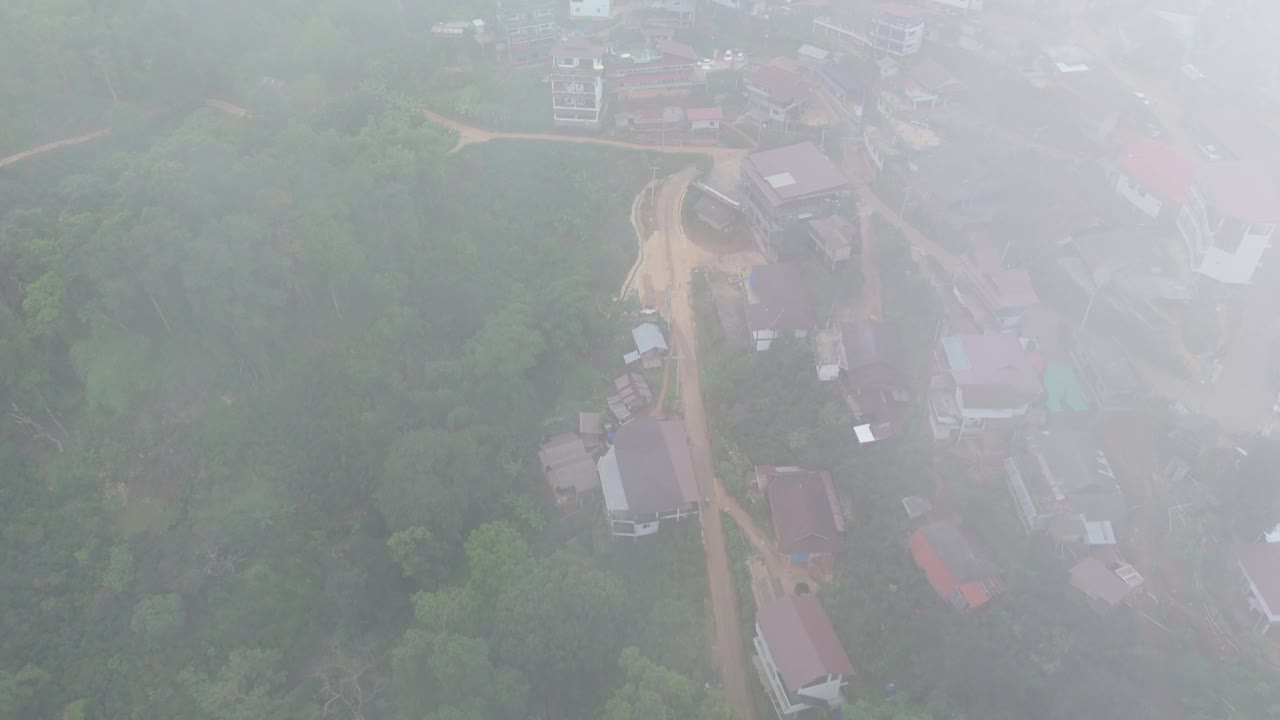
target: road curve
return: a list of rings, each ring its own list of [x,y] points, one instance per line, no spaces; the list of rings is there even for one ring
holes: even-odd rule
[[[110,134],[110,129],[100,129],[89,133],[41,145],[0,159],[0,168],[20,161],[61,147],[87,142]]]

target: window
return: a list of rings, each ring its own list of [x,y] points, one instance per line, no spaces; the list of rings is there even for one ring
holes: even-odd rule
[[[1247,234],[1252,235],[1271,235],[1275,228],[1275,223],[1255,223],[1248,226]]]
[[[553,16],[554,10],[550,8],[541,8],[536,11],[536,17],[543,18]]]
[[[553,31],[554,27],[554,23],[543,23],[538,26],[537,29],[540,32],[549,32]]]

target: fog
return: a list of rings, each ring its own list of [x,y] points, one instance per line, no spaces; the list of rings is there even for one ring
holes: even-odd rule
[[[1280,5],[1260,0],[226,0],[6,0],[0,17],[0,720],[771,720],[1250,720],[1280,716],[1280,466],[1280,266],[1272,255],[1280,209]]]

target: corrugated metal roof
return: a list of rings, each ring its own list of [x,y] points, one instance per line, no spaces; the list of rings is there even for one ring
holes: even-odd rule
[[[759,610],[757,614],[757,625],[787,689],[793,692],[829,674],[853,675],[855,671],[826,613],[818,599],[811,596],[785,596]]]

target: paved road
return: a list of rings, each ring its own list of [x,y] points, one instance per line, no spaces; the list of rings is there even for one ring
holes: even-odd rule
[[[702,259],[700,250],[687,238],[682,227],[681,209],[685,193],[696,173],[695,168],[687,168],[669,179],[658,193],[655,210],[656,240],[660,240],[664,252],[652,254],[667,262],[670,309],[669,316],[674,344],[673,350],[679,357],[681,396],[696,476],[701,494],[710,500],[702,515],[704,543],[708,578],[717,639],[715,658],[719,666],[723,688],[736,717],[742,720],[756,720],[747,655],[742,638],[742,627],[721,515],[723,489],[715,474],[708,419],[700,385],[694,314],[689,293],[689,282],[694,268]]]

